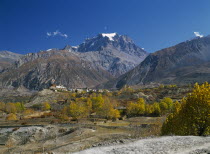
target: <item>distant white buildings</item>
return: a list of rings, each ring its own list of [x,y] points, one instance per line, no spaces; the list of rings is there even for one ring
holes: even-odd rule
[[[59,85],[55,87],[58,89],[65,89],[67,88],[62,85]]]
[[[73,89],[69,89],[69,91],[74,92],[80,93],[85,92],[97,92],[97,90],[96,89],[82,88],[77,88]]]
[[[90,92],[96,92],[101,93],[106,92],[110,92],[110,91],[103,89],[97,89],[83,88],[76,88],[74,89],[69,89],[68,91],[79,93],[85,92],[89,93]]]
[[[99,92],[97,93],[110,92],[108,90],[100,89],[96,89],[82,88],[68,89],[64,86],[62,85],[58,85],[52,84],[52,86],[48,89],[55,91],[55,92],[60,91],[67,91],[79,93],[85,92],[89,93],[90,92]]]
[[[62,85],[53,85],[49,88],[52,90],[57,91],[68,91],[66,87]]]

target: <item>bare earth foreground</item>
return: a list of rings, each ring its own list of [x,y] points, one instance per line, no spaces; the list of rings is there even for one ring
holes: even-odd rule
[[[202,154],[210,154],[210,137],[206,137],[188,136],[166,136],[168,137],[163,137],[148,139],[143,139],[132,143],[114,146],[102,147],[93,148],[75,153],[76,154]]]

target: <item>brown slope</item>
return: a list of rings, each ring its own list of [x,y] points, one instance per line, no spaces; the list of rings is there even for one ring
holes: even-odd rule
[[[115,87],[120,88],[125,85],[139,85],[155,83],[159,83],[170,84],[174,83],[179,84],[186,84],[190,83],[199,82],[210,81],[210,72],[209,68],[210,56],[210,37],[209,36],[202,38],[198,38],[188,41],[179,44],[172,47],[161,50],[151,54],[139,65],[135,68],[127,73],[121,76],[117,79],[110,81],[104,85],[106,88]]]
[[[14,68],[0,75],[0,82],[1,86],[11,86],[18,87],[22,85],[29,89],[39,90],[45,88],[49,87],[52,79],[55,79],[55,84],[61,84],[69,88],[78,88],[93,87],[108,80],[112,78],[110,74],[105,71],[98,68],[93,68],[89,62],[83,61],[81,60],[74,54],[64,50],[60,50],[56,51],[47,51],[28,55],[22,59],[17,68]]]

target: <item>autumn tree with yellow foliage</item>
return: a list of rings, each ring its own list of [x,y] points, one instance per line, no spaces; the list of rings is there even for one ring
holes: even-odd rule
[[[44,102],[46,103],[43,103],[42,108],[43,111],[46,111],[51,109],[51,107],[49,103],[48,102]]]
[[[14,103],[6,103],[5,106],[5,111],[8,113],[16,113],[17,111],[17,109]]]
[[[108,119],[114,119],[114,120],[120,117],[120,112],[116,109],[114,109],[113,104],[109,102],[105,102],[105,104],[104,102],[101,108],[97,113],[97,115],[99,115],[101,117]]]
[[[152,104],[146,104],[145,107],[145,114],[148,115],[152,115],[150,114],[154,113],[154,108]]]
[[[1,102],[0,103],[0,111],[5,111],[5,103]]]
[[[127,107],[127,114],[131,116],[135,116],[144,114],[145,112],[145,102],[143,98],[140,98],[136,101],[138,102],[133,103],[135,102],[130,102]]]
[[[15,103],[15,104],[17,112],[23,112],[25,109],[24,104],[19,102]]]
[[[92,104],[92,108],[94,112],[96,112],[101,109],[104,103],[104,99],[103,99],[102,95],[97,95],[99,96],[93,97],[91,98]]]
[[[189,94],[186,98],[183,98],[180,108],[176,101],[175,106],[174,113],[170,114],[167,118],[163,125],[162,130],[162,134],[165,135],[171,134],[178,135],[210,135],[210,84],[206,82],[207,83],[205,83],[201,85],[195,84],[193,92]]]
[[[18,120],[18,119],[16,115],[17,114],[11,113],[7,115],[6,120]]]
[[[155,116],[160,116],[161,112],[161,111],[159,103],[155,102],[153,105],[154,110],[153,113]]]
[[[78,119],[84,118],[88,116],[88,112],[86,107],[83,103],[79,102],[72,102],[69,107],[69,112],[70,116],[74,118],[76,120],[80,120]]]

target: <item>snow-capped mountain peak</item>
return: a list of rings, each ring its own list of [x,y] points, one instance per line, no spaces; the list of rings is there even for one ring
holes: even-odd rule
[[[118,33],[102,33],[103,38],[104,37],[108,37],[110,41],[114,41],[113,37],[114,38],[117,34]]]
[[[90,39],[86,39],[84,43],[80,44],[78,48],[74,51],[80,52],[78,53],[84,60],[88,60],[87,59],[93,63],[93,65],[102,67],[103,69],[108,71],[110,73],[115,76],[118,76],[130,70],[140,63],[148,54],[146,54],[148,53],[136,45],[135,44],[128,36],[124,35],[120,35],[116,33],[101,33],[96,36]]]

